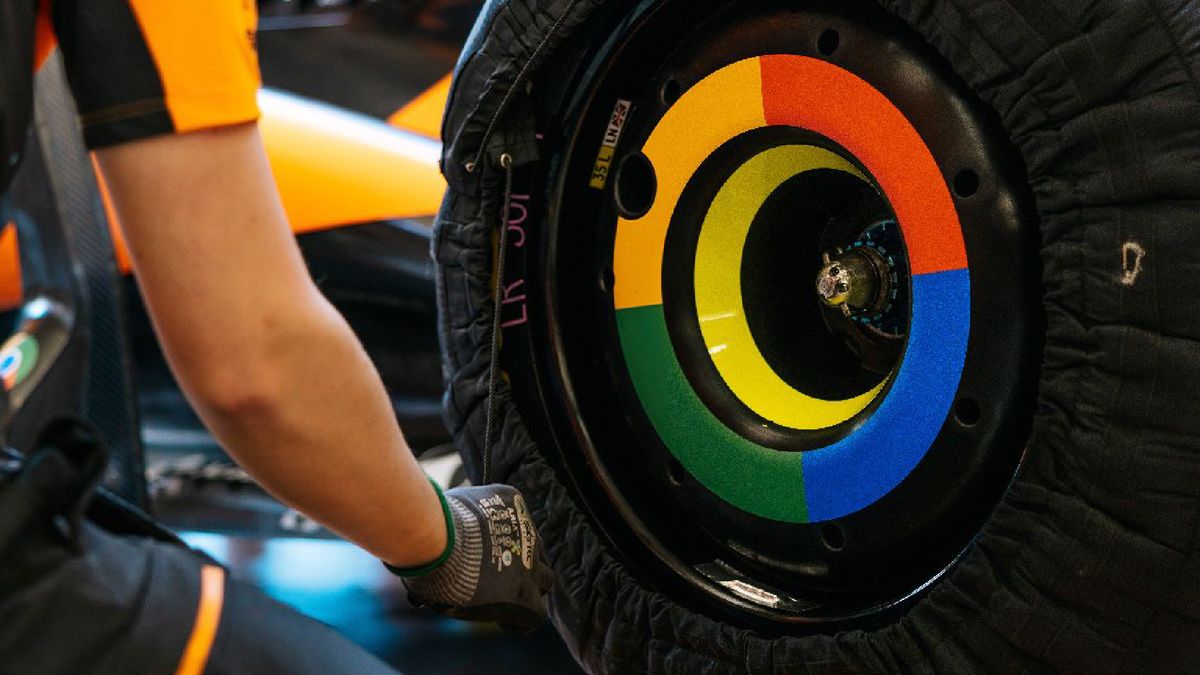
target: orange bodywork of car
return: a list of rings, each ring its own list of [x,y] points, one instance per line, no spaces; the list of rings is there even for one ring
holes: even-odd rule
[[[451,87],[452,75],[448,74],[439,81],[388,118],[388,124],[404,129],[435,139],[440,139],[442,119]]]
[[[263,90],[258,98],[261,111],[259,125],[283,203],[292,228],[296,234],[391,219],[429,217],[436,213],[446,186],[438,166],[441,145],[434,139],[448,90],[448,77],[393,115],[388,123],[282,92]],[[8,222],[0,233],[0,311],[19,306],[22,298],[21,278],[15,226]],[[114,244],[114,253],[121,273],[130,273],[130,259],[102,179],[98,181]]]
[[[16,229],[15,224],[8,222],[0,233],[0,307],[10,309],[18,305],[21,299],[21,271],[17,245]]]

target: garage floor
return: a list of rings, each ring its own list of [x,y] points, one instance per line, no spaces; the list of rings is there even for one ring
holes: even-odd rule
[[[345,542],[302,539],[257,539],[187,532],[187,541],[228,565],[235,577],[253,582],[270,595],[331,626],[408,675],[503,675],[511,672],[526,675],[568,675],[581,672],[549,624],[530,636],[512,636],[490,625],[470,624],[441,617],[409,606],[399,581],[382,569],[374,558]]]

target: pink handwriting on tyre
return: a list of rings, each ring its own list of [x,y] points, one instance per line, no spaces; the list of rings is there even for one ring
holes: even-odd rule
[[[504,286],[501,302],[502,329],[523,325],[528,321],[527,297],[524,291],[525,285],[525,278],[520,278]],[[515,249],[522,249],[526,241],[526,222],[528,218],[529,194],[514,194],[507,214],[508,222],[509,245]]]

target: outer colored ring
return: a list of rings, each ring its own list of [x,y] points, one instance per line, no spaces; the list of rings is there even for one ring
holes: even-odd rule
[[[965,248],[954,204],[934,158],[911,124],[881,93],[850,72],[818,59],[792,55],[773,55],[742,60],[714,72],[687,91],[661,119],[642,149],[657,171],[658,189],[655,204],[642,219],[618,221],[614,254],[614,304],[621,343],[634,387],[657,433],[676,458],[701,484],[737,508],[767,519],[797,523],[835,519],[869,506],[897,486],[922,459],[945,422],[961,377],[969,332],[970,292]],[[820,133],[850,150],[874,176],[892,205],[903,233],[913,276],[911,321],[906,352],[888,394],[873,415],[852,434],[828,446],[802,453],[781,452],[754,444],[731,431],[712,415],[687,383],[670,343],[662,308],[662,256],[670,218],[688,180],[708,155],[737,134],[768,125],[794,126]]]
[[[864,181],[870,180],[849,162],[826,149],[807,145],[785,145],[771,148],[752,157],[734,172],[719,189],[705,217],[696,246],[694,279],[697,316],[705,344],[715,368],[734,395],[761,417],[787,428],[808,430],[828,428],[847,421],[867,407],[884,386],[886,381],[859,395],[845,400],[829,401],[807,395],[793,388],[776,373],[756,345],[744,310],[739,266],[752,221],[771,192],[789,178],[806,171],[823,168],[849,173]]]

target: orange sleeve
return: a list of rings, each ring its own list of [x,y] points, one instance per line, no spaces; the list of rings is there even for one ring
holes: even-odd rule
[[[257,119],[256,92],[260,85],[255,39],[257,8],[253,0],[129,0],[161,79],[167,111],[171,117],[176,131],[181,132]]]
[[[176,133],[251,121],[258,119],[257,92],[260,82],[255,40],[257,9],[255,0],[51,0],[54,33],[58,40],[89,148],[96,148],[159,134]]]

